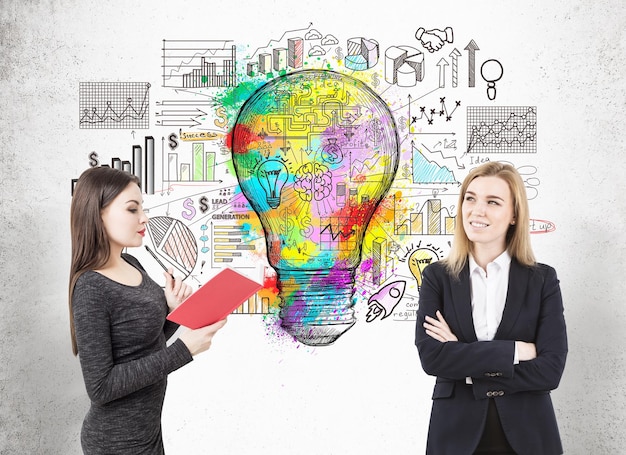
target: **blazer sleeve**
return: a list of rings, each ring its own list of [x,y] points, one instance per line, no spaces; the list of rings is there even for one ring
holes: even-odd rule
[[[536,392],[545,392],[556,389],[560,382],[565,366],[568,348],[564,310],[559,282],[556,272],[553,268],[545,265],[539,264],[534,272],[534,278],[531,284],[540,288],[536,296],[530,293],[531,298],[539,299],[539,311],[534,339],[520,341],[535,342],[538,357],[530,361],[523,361],[514,366],[513,376],[509,378],[493,377],[479,377],[473,378],[474,395],[478,398],[485,397],[489,390],[498,390],[506,394],[529,391]]]
[[[461,327],[461,322],[453,314],[450,278],[442,263],[436,262],[425,268],[422,274],[422,285],[420,289],[415,341],[423,369],[427,374],[449,379],[463,380],[467,377],[481,377],[487,375],[495,374],[505,377],[512,377],[515,346],[513,341],[507,340],[477,341],[471,320],[471,310],[468,314],[470,321],[463,321],[466,327],[471,327],[472,334],[468,334],[468,328],[464,333]],[[427,335],[423,326],[426,314],[434,318],[436,311],[440,311],[453,332],[460,341],[454,342],[441,342]],[[468,300],[467,305],[471,305]]]

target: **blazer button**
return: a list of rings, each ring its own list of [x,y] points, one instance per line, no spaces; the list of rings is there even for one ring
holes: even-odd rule
[[[493,396],[493,392],[492,391],[488,391],[486,394],[487,397],[491,397]]]
[[[504,391],[498,391],[497,394],[498,396],[502,396],[504,395]]]

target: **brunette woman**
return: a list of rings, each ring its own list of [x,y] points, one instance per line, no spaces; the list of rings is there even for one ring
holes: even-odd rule
[[[165,343],[179,327],[166,320],[166,315],[191,293],[191,287],[166,272],[164,289],[150,278],[136,258],[123,252],[125,248],[141,246],[148,221],[142,207],[142,194],[136,177],[124,171],[103,167],[86,170],[77,181],[71,207],[71,225],[72,255],[69,294],[72,348],[79,357],[86,389],[92,403],[82,425],[81,442],[84,454],[164,454],[161,427],[161,415],[168,374],[191,361],[192,356],[208,349],[214,334],[225,324],[225,320],[201,329],[186,332],[169,345]]]

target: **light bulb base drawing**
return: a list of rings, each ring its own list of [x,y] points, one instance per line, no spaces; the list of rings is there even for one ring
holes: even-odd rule
[[[323,270],[277,270],[281,302],[280,318],[282,328],[301,343],[312,346],[325,346],[333,343],[354,325],[356,321],[354,314],[354,270],[338,269],[327,269]]]
[[[267,197],[267,202],[270,208],[277,208],[280,204],[280,198],[278,197]]]

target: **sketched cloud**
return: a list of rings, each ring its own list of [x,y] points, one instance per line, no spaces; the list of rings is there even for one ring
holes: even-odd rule
[[[311,56],[319,56],[324,55],[326,54],[325,50],[318,45],[315,45],[309,50],[308,55]]]
[[[305,38],[306,40],[310,40],[321,39],[322,37],[321,33],[315,29],[311,29],[306,33]]]
[[[339,43],[338,39],[331,34],[327,34],[321,41],[321,44],[324,45],[336,45]]]

